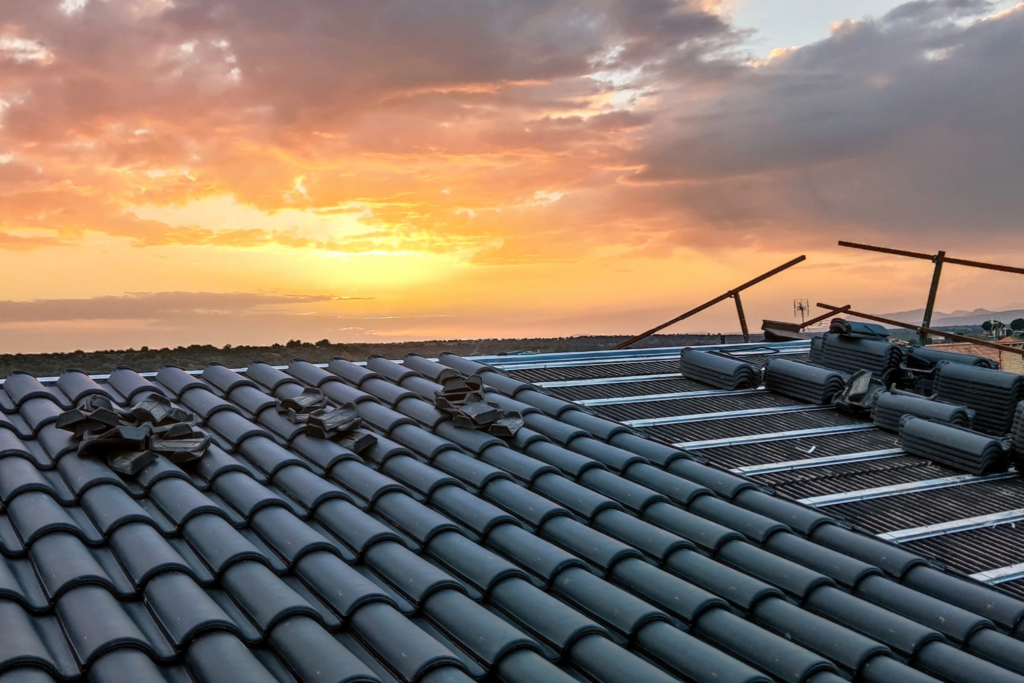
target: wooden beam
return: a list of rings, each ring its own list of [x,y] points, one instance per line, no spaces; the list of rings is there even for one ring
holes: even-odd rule
[[[839,246],[913,258],[934,261],[937,255],[907,251],[843,241],[838,241]],[[1024,275],[1024,268],[1001,265],[948,257],[943,258],[944,263],[952,264]]]
[[[689,311],[643,333],[635,336],[613,347],[617,350],[626,348],[674,324],[692,316],[720,302],[732,297],[736,294],[765,280],[789,268],[798,264],[806,259],[806,255],[802,255],[745,283],[719,296],[712,299]]]
[[[852,310],[846,307],[848,315],[857,317],[914,331],[919,333],[923,332],[930,335],[939,336],[957,341],[972,343],[981,346],[1000,350],[1024,356],[1024,349],[1012,347],[996,343],[934,329],[917,326],[899,321]],[[818,307],[831,310],[834,314],[842,309],[828,304],[816,303]]]
[[[799,326],[799,329],[803,329],[823,321],[840,313],[844,313],[850,309],[850,305],[845,305],[845,306],[835,311],[831,311],[806,321]]]

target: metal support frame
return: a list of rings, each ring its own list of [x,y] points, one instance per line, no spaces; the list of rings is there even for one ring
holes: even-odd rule
[[[734,299],[740,324],[741,328],[741,332],[745,342],[750,343],[750,337],[739,291],[737,291],[732,294],[732,298]]]
[[[1018,472],[1010,472],[987,475],[976,475],[964,474],[892,485],[805,498],[796,502],[813,507],[823,507],[845,503],[854,502],[945,488],[1018,477]]]
[[[631,338],[617,345],[616,350],[624,349],[674,324],[692,316],[716,304],[729,298],[734,298],[738,293],[759,283],[789,268],[798,264],[806,259],[806,255],[802,255],[761,275],[721,295],[710,300],[691,310],[664,323]],[[745,324],[741,310],[741,324]]]
[[[891,448],[878,450],[818,457],[799,460],[775,462],[757,465],[743,466],[731,469],[731,472],[748,476],[753,476],[795,470],[826,467],[834,465],[870,461],[898,457],[906,454],[902,448]]]
[[[1022,349],[952,333],[925,327],[921,327],[895,320],[852,310],[848,310],[849,315],[902,328],[938,336],[957,341],[966,342],[1024,356],[1024,349]],[[818,307],[836,311],[840,308],[827,304],[817,303]]]
[[[934,268],[928,297],[921,326],[912,328],[919,332],[919,342],[922,346],[928,343],[929,334],[941,334],[930,330],[943,264],[946,263],[1015,274],[1024,274],[1024,268],[1014,267],[955,258],[947,257],[944,251],[938,251],[935,255],[843,241],[839,241],[838,246],[912,258],[928,260],[934,262]],[[850,315],[856,315],[851,310]]]
[[[842,425],[822,427],[740,436],[698,441],[682,442],[677,442],[671,445],[685,451],[710,449],[731,446],[797,439],[816,436],[842,434],[869,431],[879,431],[874,424],[864,424]]]
[[[903,543],[938,536],[946,535],[1009,523],[1024,521],[1024,508],[988,514],[918,527],[898,530],[877,534],[879,538],[897,543]]]
[[[812,412],[828,410],[834,410],[832,405],[794,405],[717,412],[670,416],[622,421],[621,424],[636,428],[690,423],[717,420],[732,419],[775,414]]]
[[[933,259],[934,265],[932,280],[922,322],[922,328],[930,328],[936,299],[945,255],[945,251],[939,251]],[[919,335],[919,343],[923,346],[928,345],[929,337],[927,332],[922,331]]]

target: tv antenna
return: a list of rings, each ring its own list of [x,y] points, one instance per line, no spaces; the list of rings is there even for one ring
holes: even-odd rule
[[[810,308],[808,299],[793,299],[793,307],[794,317],[799,317],[802,325],[805,321]]]

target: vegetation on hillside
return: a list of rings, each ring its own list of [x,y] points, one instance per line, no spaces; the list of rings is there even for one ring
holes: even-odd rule
[[[0,354],[0,378],[16,370],[26,371],[40,377],[57,375],[64,369],[73,368],[89,373],[106,373],[120,365],[129,366],[140,372],[157,370],[167,363],[187,369],[201,369],[211,362],[218,362],[230,367],[243,367],[255,360],[276,364],[284,364],[297,357],[313,362],[324,362],[336,356],[351,360],[364,360],[375,353],[395,360],[410,352],[432,357],[445,350],[464,355],[561,352],[610,349],[627,338],[623,336],[579,336],[561,338],[516,339],[440,340],[415,342],[367,343],[333,343],[326,339],[313,343],[295,340],[269,346],[227,346],[220,348],[208,345],[155,349],[148,348],[83,352],[28,354]],[[704,335],[671,334],[653,336],[638,344],[637,348],[743,342],[739,335]]]

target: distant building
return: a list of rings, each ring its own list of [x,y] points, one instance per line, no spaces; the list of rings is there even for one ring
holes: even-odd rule
[[[1001,370],[1018,374],[1024,374],[1024,356],[969,342],[958,342],[954,343],[933,344],[928,347],[957,353],[961,353],[989,358],[998,362]],[[1024,348],[1024,339],[1007,336],[998,342],[1006,346],[1016,348]]]

